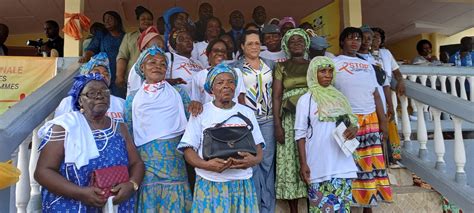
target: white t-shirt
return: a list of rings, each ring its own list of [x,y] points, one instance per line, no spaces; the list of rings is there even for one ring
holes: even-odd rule
[[[216,124],[221,122],[233,115],[237,114],[239,112],[248,118],[251,122],[253,126],[252,135],[256,144],[261,144],[263,149],[265,143],[253,111],[249,108],[243,105],[237,103],[230,109],[222,109],[215,106],[212,101],[203,105],[203,112],[199,115],[195,117],[191,116],[189,120],[184,134],[178,147],[180,148],[192,146],[197,152],[202,159],[202,153],[203,131],[210,127],[214,127]],[[199,168],[195,168],[196,174],[207,180],[215,182],[223,182],[237,180],[244,180],[252,177],[252,168],[242,169],[228,169],[220,173],[204,170]],[[239,118],[234,117],[227,121],[224,126],[246,125],[245,121]]]
[[[295,142],[300,139],[305,138],[306,140],[305,147],[307,164],[310,169],[310,177],[311,183],[316,183],[328,180],[332,178],[357,178],[357,173],[358,169],[355,164],[352,155],[347,157],[343,152],[333,137],[332,133],[336,127],[336,122],[325,122],[319,121],[318,114],[318,105],[311,96],[310,91],[299,98],[296,108],[295,127]],[[308,116],[309,116],[312,129],[308,127]],[[312,137],[310,133],[309,131],[312,131]]]
[[[170,65],[169,71],[166,72],[166,79],[172,78],[173,79],[178,78],[182,78],[188,84],[180,84],[179,86],[184,89],[189,96],[191,96],[191,92],[192,78],[193,74],[203,70],[203,68],[201,64],[197,61],[192,59],[193,58],[187,58],[183,56],[179,55],[175,53],[166,53],[167,58],[168,57]],[[171,54],[173,54],[173,60],[171,60]]]
[[[110,94],[110,106],[106,114],[108,116],[111,118],[116,119],[120,121],[123,121],[124,109],[125,100],[119,97],[114,96]],[[72,106],[72,96],[68,96],[62,99],[62,100],[56,109],[54,115],[55,118],[63,114],[73,111]]]
[[[272,60],[276,62],[283,62],[287,60],[286,55],[283,50],[281,50],[277,52],[271,52],[267,50],[260,52],[260,57],[263,58],[270,60]]]
[[[388,86],[389,86],[388,75],[386,70],[385,72],[384,64],[382,60],[382,58],[373,56],[373,55],[369,53],[370,54],[359,54],[360,56],[364,58],[370,63],[376,66],[378,66],[382,68],[387,75],[387,76],[383,85],[381,86],[380,86],[377,81],[377,90],[380,96],[383,106],[384,111],[386,114],[387,110],[387,102],[383,87]]]
[[[127,97],[133,91],[138,90],[141,86],[143,82],[141,78],[136,72],[134,68],[135,68],[136,62],[135,63],[132,67],[129,72],[127,84]]]
[[[336,71],[335,87],[346,96],[355,114],[369,114],[375,112],[375,102],[373,94],[378,85],[373,67],[369,62],[356,57],[352,57],[344,55],[340,55],[333,59],[337,70]]]
[[[207,47],[209,42],[203,41],[200,42],[194,43],[193,48],[193,50],[191,54],[191,58],[197,61],[199,61],[203,68],[208,68],[209,66],[208,58],[206,52]]]
[[[326,51],[325,50],[325,55],[323,55],[332,59],[336,57],[333,53]]]
[[[383,68],[387,75],[387,85],[389,85],[391,80],[393,71],[400,68],[398,64],[391,53],[388,49],[382,48],[383,49],[379,49],[379,55],[383,63]]]
[[[213,95],[211,95],[204,90],[204,85],[209,71],[206,69],[203,70],[194,74],[193,76],[191,92],[191,100],[200,102],[203,104],[207,103],[213,100]],[[238,76],[238,81],[235,90],[233,101],[237,103],[238,101],[238,96],[242,93],[246,93],[246,89],[242,79],[241,73],[240,72],[236,72]]]

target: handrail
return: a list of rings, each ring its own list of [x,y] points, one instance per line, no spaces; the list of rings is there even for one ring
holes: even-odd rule
[[[412,65],[400,65],[400,72],[405,75],[436,75],[457,76],[474,76],[474,68],[470,67],[465,67],[443,66],[434,66]]]
[[[0,116],[0,161],[5,161],[10,159],[12,153],[32,131],[35,128],[56,108],[62,98],[66,96],[72,84],[72,79],[78,72],[79,65],[81,64],[75,63],[46,83],[37,90],[15,105]]]
[[[468,175],[464,169],[467,162],[466,159],[472,157],[472,153],[466,152],[462,132],[462,121],[474,123],[474,103],[453,95],[451,95],[423,85],[426,81],[426,76],[420,84],[413,82],[413,79],[405,80],[406,90],[406,95],[399,97],[401,105],[402,117],[402,126],[404,139],[401,162],[410,170],[422,178],[435,188],[440,193],[466,212],[474,212],[474,187],[467,185]],[[417,141],[411,141],[410,136],[412,134],[407,110],[408,104],[407,98],[411,98],[412,106],[420,112],[424,111],[425,107],[429,106],[434,124],[434,137],[432,142],[428,143],[428,137],[427,133],[424,113],[418,113],[417,124]],[[454,126],[454,142],[445,144],[440,119],[441,111],[451,115]],[[452,156],[447,159],[450,163],[445,162],[446,145],[452,148]],[[394,90],[396,85],[396,80],[392,79],[391,86]],[[454,78],[462,78],[462,76],[454,76]],[[452,165],[448,172],[448,164]],[[428,144],[432,147],[428,151]],[[467,68],[469,71],[473,68]],[[394,104],[398,102],[395,99]]]
[[[405,80],[406,92],[407,97],[416,99],[418,101],[428,105],[436,108],[442,111],[456,116],[472,123],[474,123],[474,103],[457,97],[452,95],[446,94],[425,86],[415,83],[411,81]],[[391,87],[395,90],[396,80],[392,78]]]

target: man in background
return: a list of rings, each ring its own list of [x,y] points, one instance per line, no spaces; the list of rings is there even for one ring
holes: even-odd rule
[[[9,29],[7,25],[0,23],[0,56],[4,56],[8,55],[8,49],[4,44],[8,37],[9,33]]]
[[[63,51],[64,44],[64,40],[59,34],[59,28],[60,30],[58,23],[52,20],[49,20],[44,23],[44,30],[46,35],[48,39],[48,41],[44,44],[45,50],[48,54],[48,56],[50,56],[51,50],[54,49],[59,53],[59,57],[63,57],[64,49]]]
[[[204,3],[200,4],[198,13],[199,15],[199,19],[196,23],[195,21],[196,33],[196,40],[199,41],[204,41],[205,39],[205,34],[207,22],[208,19],[213,16],[213,6],[206,2]]]

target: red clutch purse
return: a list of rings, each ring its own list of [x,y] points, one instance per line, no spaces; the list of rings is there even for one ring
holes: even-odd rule
[[[101,189],[101,190],[106,193],[102,197],[107,198],[113,195],[114,195],[110,190],[117,185],[121,183],[128,182],[129,178],[128,168],[129,167],[121,165],[123,166],[114,166],[106,168],[94,170],[92,174],[90,186],[93,186]]]

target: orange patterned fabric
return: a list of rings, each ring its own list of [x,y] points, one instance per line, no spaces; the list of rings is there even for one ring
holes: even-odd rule
[[[84,15],[83,15],[79,13],[65,13],[65,19],[69,18],[69,19],[64,26],[63,31],[65,34],[72,37],[76,40],[80,40],[82,37],[82,33],[77,25],[76,20],[80,21],[79,22],[80,28],[83,32],[89,30],[90,24],[90,19]]]
[[[392,202],[392,191],[387,174],[386,168],[380,136],[377,116],[375,112],[367,115],[358,115],[357,114],[360,128],[357,134],[357,139],[359,140],[360,144],[356,151],[360,158],[356,162],[359,170],[357,174],[358,178],[352,181],[352,193],[354,206],[368,207],[377,205],[377,201],[380,200],[388,202]]]

